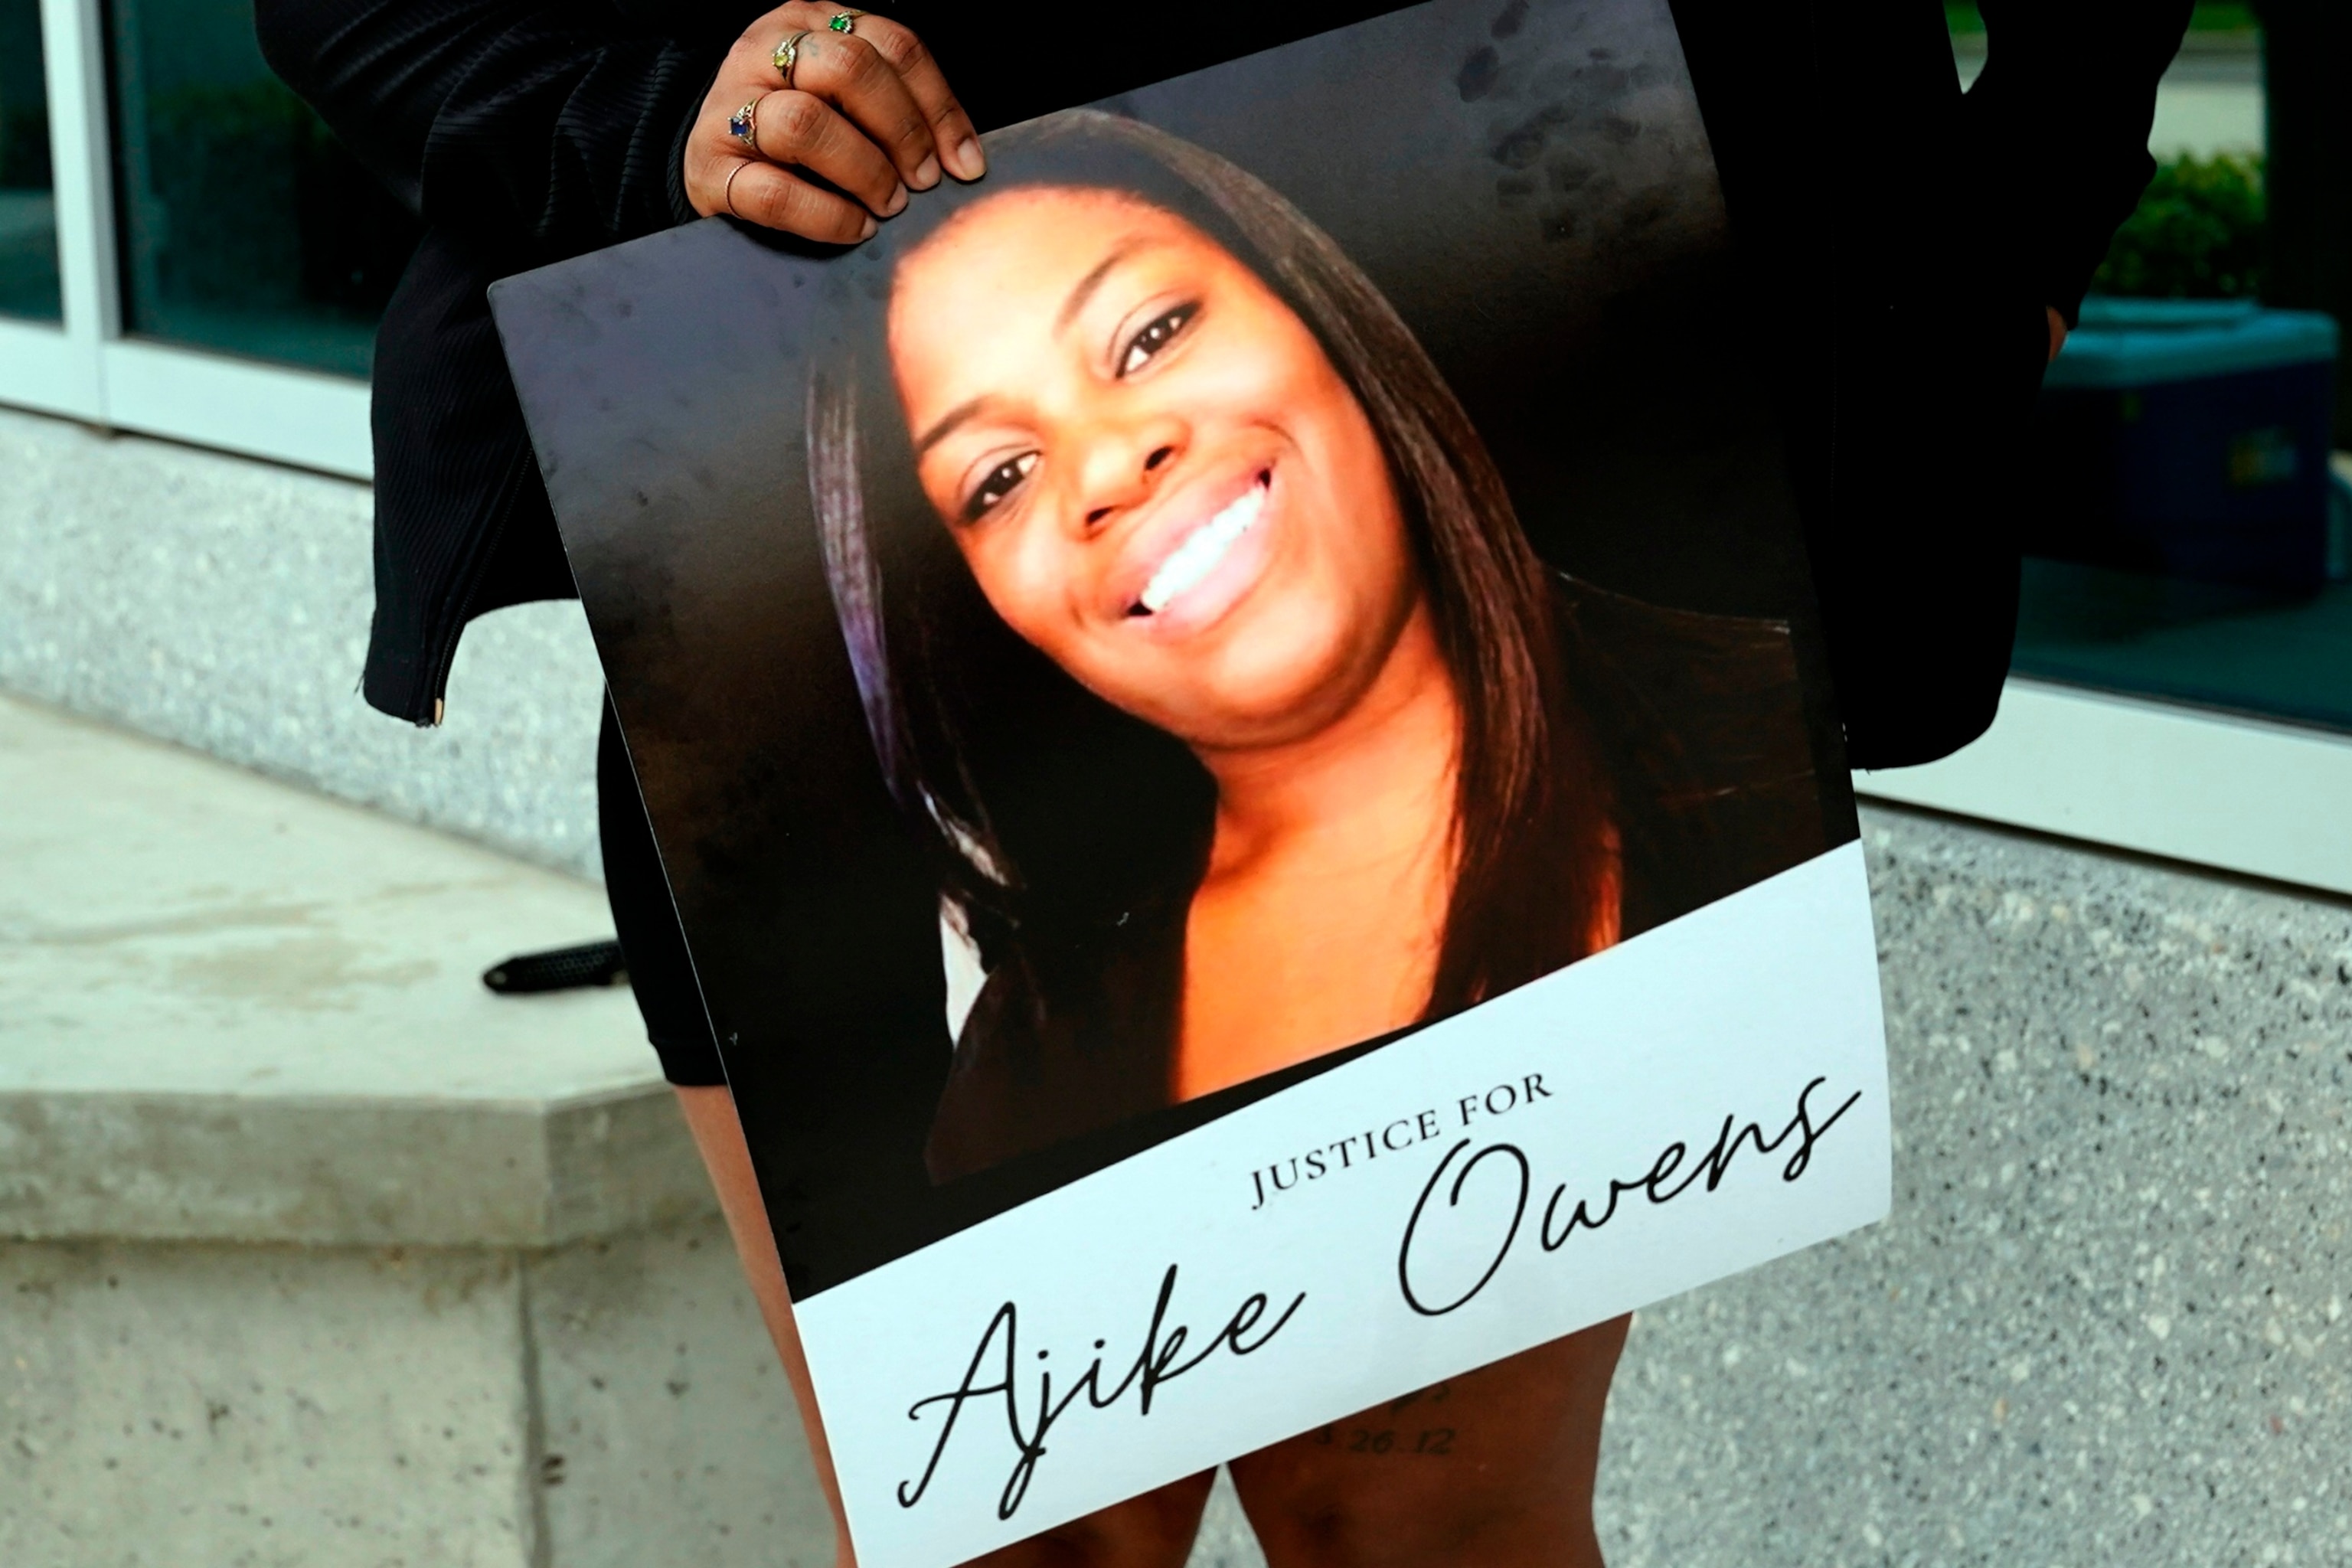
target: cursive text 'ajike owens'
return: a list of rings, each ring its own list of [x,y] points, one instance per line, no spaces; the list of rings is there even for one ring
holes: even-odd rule
[[[1465,1137],[1446,1151],[1412,1208],[1397,1255],[1398,1281],[1406,1303],[1418,1314],[1437,1318],[1460,1309],[1479,1294],[1500,1268],[1520,1232],[1535,1180],[1527,1152],[1510,1142],[1492,1142],[1456,1164],[1473,1141]],[[1815,1144],[1862,1097],[1854,1092],[1817,1123],[1809,1097],[1827,1080],[1817,1076],[1800,1091],[1792,1117],[1779,1133],[1767,1138],[1760,1124],[1727,1115],[1712,1145],[1693,1163],[1678,1183],[1672,1181],[1691,1152],[1681,1141],[1666,1145],[1645,1173],[1631,1179],[1610,1178],[1605,1202],[1598,1214],[1580,1197],[1564,1215],[1568,1184],[1556,1185],[1545,1207],[1537,1237],[1544,1252],[1558,1252],[1580,1228],[1598,1232],[1616,1215],[1622,1196],[1640,1191],[1655,1205],[1671,1202],[1702,1182],[1710,1194],[1722,1183],[1743,1145],[1752,1142],[1759,1154],[1771,1154],[1794,1137],[1799,1142],[1780,1170],[1783,1182],[1797,1182],[1810,1166]],[[1414,1286],[1414,1246],[1426,1221],[1440,1217],[1430,1203],[1451,1169],[1454,1173],[1443,1209],[1460,1213],[1465,1185],[1480,1164],[1496,1156],[1507,1163],[1505,1203],[1491,1211],[1497,1218],[1506,1207],[1509,1215],[1483,1274],[1453,1299],[1433,1306]]]
[[[1147,1331],[1136,1357],[1114,1387],[1102,1387],[1104,1339],[1095,1340],[1096,1357],[1057,1396],[1050,1368],[1036,1367],[1033,1407],[1025,1417],[1019,1360],[1017,1306],[1008,1300],[993,1313],[958,1388],[914,1402],[908,1418],[920,1421],[929,1406],[945,1405],[945,1419],[920,1478],[896,1489],[900,1507],[914,1508],[927,1491],[967,1403],[1002,1398],[1004,1421],[1017,1457],[998,1501],[998,1518],[1009,1520],[1021,1505],[1039,1461],[1045,1456],[1047,1432],[1082,1396],[1094,1410],[1108,1409],[1134,1390],[1139,1415],[1149,1416],[1156,1387],[1196,1368],[1223,1347],[1241,1357],[1261,1349],[1285,1327],[1307,1299],[1302,1291],[1255,1338],[1249,1337],[1267,1313],[1270,1300],[1263,1291],[1247,1296],[1204,1348],[1180,1361],[1191,1331],[1185,1325],[1164,1326],[1180,1274],[1172,1263],[1163,1276]],[[1045,1363],[1051,1352],[1039,1348],[1034,1359]]]

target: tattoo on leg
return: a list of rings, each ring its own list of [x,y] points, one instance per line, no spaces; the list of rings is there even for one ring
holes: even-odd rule
[[[1313,1436],[1317,1445],[1339,1447],[1347,1452],[1382,1456],[1436,1458],[1449,1456],[1457,1432],[1451,1426],[1426,1427],[1417,1430],[1332,1425],[1318,1429]]]

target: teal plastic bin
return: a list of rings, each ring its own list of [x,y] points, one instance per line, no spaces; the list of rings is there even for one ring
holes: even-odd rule
[[[2315,591],[2328,575],[2329,443],[2337,325],[2325,313],[2264,309],[2250,301],[2150,300],[2092,298],[2045,380],[2033,435],[2024,543],[2027,553],[2160,574],[2295,592]]]

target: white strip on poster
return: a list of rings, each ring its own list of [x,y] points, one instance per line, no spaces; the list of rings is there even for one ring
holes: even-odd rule
[[[810,1299],[798,1315],[863,1568],[945,1568],[1181,1475],[1884,1217],[1890,1204],[1890,1140],[1882,1014],[1863,850],[1851,842],[1710,906]]]

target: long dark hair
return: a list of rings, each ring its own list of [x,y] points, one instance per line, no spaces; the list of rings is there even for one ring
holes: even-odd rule
[[[1549,573],[1528,543],[1486,448],[1434,365],[1385,298],[1325,233],[1263,182],[1214,154],[1145,125],[1095,111],[1071,110],[992,137],[990,176],[979,188],[930,194],[832,272],[819,317],[833,331],[812,360],[806,432],[810,486],[828,574],[877,753],[894,797],[937,853],[942,883],[992,971],[1017,963],[1035,1006],[1066,1018],[1097,1013],[1121,943],[1142,931],[1177,931],[1205,868],[1216,796],[1209,774],[1184,743],[1101,700],[1009,630],[990,608],[919,485],[882,330],[897,261],[960,210],[1011,187],[1107,189],[1168,211],[1199,228],[1255,273],[1309,328],[1363,408],[1389,459],[1461,712],[1452,894],[1426,1017],[1454,1011],[1580,957],[1606,928],[1601,903],[1612,891],[1610,805],[1560,656]]]

